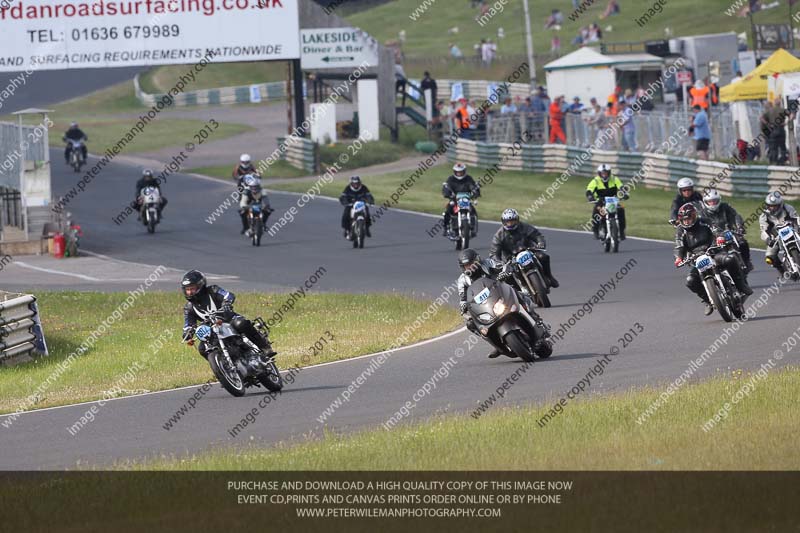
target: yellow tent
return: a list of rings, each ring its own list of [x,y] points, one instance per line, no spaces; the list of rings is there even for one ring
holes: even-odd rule
[[[779,49],[752,71],[740,80],[722,87],[719,92],[721,102],[763,99],[767,99],[767,78],[775,73],[800,72],[800,59],[795,58],[792,54],[783,49]]]

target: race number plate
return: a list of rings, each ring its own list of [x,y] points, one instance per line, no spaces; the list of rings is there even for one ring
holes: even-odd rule
[[[473,300],[477,304],[481,304],[489,298],[490,292],[488,288],[484,288],[479,294],[475,296]]]

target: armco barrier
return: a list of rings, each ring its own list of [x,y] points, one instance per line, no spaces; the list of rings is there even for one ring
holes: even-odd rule
[[[796,167],[773,166],[735,165],[720,162],[699,160],[676,156],[652,153],[636,153],[593,150],[584,163],[577,165],[586,149],[557,145],[523,145],[522,150],[515,149],[512,157],[511,145],[504,143],[495,144],[459,139],[448,151],[449,160],[484,167],[489,167],[496,164],[501,169],[560,174],[576,163],[571,175],[590,177],[595,176],[597,166],[602,163],[608,163],[623,181],[631,181],[636,175],[636,186],[674,190],[678,179],[685,177],[693,178],[699,189],[712,184],[723,194],[750,197],[764,197],[771,190],[776,190],[783,184],[788,183],[793,174],[795,182],[792,187],[784,186],[784,196],[789,199],[800,199],[800,187],[796,184],[800,170]]]
[[[47,349],[38,314],[35,296],[0,291],[0,365],[8,366],[32,360],[35,355],[47,355]]]
[[[464,97],[470,100],[477,100],[482,101],[488,98],[490,94],[488,91],[490,84],[501,85],[501,82],[482,80],[468,80],[440,79],[435,81],[437,82],[437,99],[447,101],[449,101],[453,85],[457,83],[461,84]],[[530,83],[509,83],[509,96],[513,98],[518,96],[522,99],[531,95]],[[411,80],[418,85],[420,80]]]
[[[177,95],[174,99],[174,106],[182,107],[200,105],[237,104],[250,103],[250,94],[251,86],[238,86],[234,87],[228,87],[184,92]],[[286,82],[280,82],[253,84],[259,88],[261,101],[270,101],[285,100],[287,96]],[[163,98],[164,94],[150,94],[142,91],[139,81],[138,73],[134,79],[136,98],[145,106],[152,107],[159,100]]]
[[[308,139],[295,137],[286,144],[286,149],[281,153],[280,158],[295,167],[309,172],[309,174],[317,174],[319,171],[319,149],[316,143]],[[278,146],[281,147],[288,137],[278,137]]]

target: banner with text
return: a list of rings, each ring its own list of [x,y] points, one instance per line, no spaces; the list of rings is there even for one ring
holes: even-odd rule
[[[0,71],[47,70],[161,65],[194,63],[205,57],[213,57],[213,62],[223,62],[296,59],[300,57],[298,0],[88,0],[84,1],[52,0],[9,0],[0,4]]]

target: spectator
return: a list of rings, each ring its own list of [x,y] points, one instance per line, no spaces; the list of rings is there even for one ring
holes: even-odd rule
[[[599,42],[602,38],[602,31],[597,23],[593,23],[589,26],[588,35],[585,43],[590,43]]]
[[[589,30],[587,26],[583,26],[579,31],[577,35],[573,38],[572,43],[573,45],[580,46],[588,42]]]
[[[606,18],[612,15],[616,15],[620,13],[620,6],[618,0],[609,0],[605,12],[599,17],[602,19]]]
[[[786,120],[786,112],[781,103],[780,96],[773,101],[773,104],[768,107],[766,128],[769,160],[770,164],[783,164],[786,162],[788,155],[786,144],[785,126]]]
[[[624,100],[619,102],[618,109],[618,113],[624,117],[622,125],[623,139],[623,148],[628,151],[633,152],[638,151],[636,140],[636,129],[634,119],[634,111],[627,104]]]
[[[438,91],[436,80],[432,79],[429,72],[425,70],[423,79],[421,80],[420,87],[424,96],[426,90],[429,89],[431,90],[431,101],[436,103],[437,99],[437,89]]]
[[[537,92],[534,96],[532,100],[532,111],[537,112],[543,113],[547,113],[549,108],[550,102],[545,89],[543,86],[539,86]]]
[[[566,136],[562,127],[562,121],[564,117],[561,105],[561,96],[559,96],[554,99],[549,108],[549,120],[550,134],[549,141],[552,145],[556,140],[560,140],[562,144],[566,144]]]
[[[550,15],[546,18],[544,29],[560,29],[560,25],[563,24],[563,15],[559,9],[553,9]]]
[[[610,107],[614,117],[619,113],[619,104],[622,97],[622,90],[621,86],[616,86],[614,92],[608,98],[608,103],[611,104]]]
[[[579,97],[577,96],[573,98],[573,103],[569,106],[568,111],[571,113],[580,115],[584,111],[585,107],[581,102]]]
[[[480,50],[481,60],[484,67],[490,67],[492,62],[492,55],[490,42],[483,39],[481,41],[481,46]]]
[[[604,142],[600,140],[608,122],[608,118],[604,111],[595,98],[591,98],[591,108],[587,116],[587,122],[594,132],[595,142],[595,147],[598,149],[603,149]]]
[[[523,103],[518,106],[518,111],[524,113],[530,113],[534,111],[533,109],[532,100],[530,97],[526,97]]]
[[[709,89],[702,80],[697,80],[692,88],[689,89],[689,93],[691,98],[690,102],[692,106],[699,105],[704,109],[708,109]]]
[[[693,105],[694,117],[689,131],[694,134],[694,138],[696,142],[696,149],[699,159],[708,160],[708,153],[711,134],[707,114],[705,110],[699,105]]]
[[[624,90],[624,100],[627,106],[631,106],[635,101],[635,97],[633,91],[629,88]]]
[[[407,78],[403,68],[400,63],[395,63],[396,88],[396,93],[405,95],[405,89]]]
[[[472,133],[471,129],[472,125],[470,118],[475,111],[468,105],[466,98],[461,98],[459,101],[461,106],[456,110],[454,118],[455,119],[455,123],[461,137],[467,139],[472,139]]]
[[[453,43],[449,43],[449,52],[451,57],[454,58],[458,59],[463,58],[463,54],[459,47]]]
[[[516,105],[512,103],[512,98],[506,98],[503,105],[501,107],[500,113],[503,114],[511,113],[515,113],[519,110]]]
[[[551,40],[551,53],[556,54],[560,52],[561,43],[560,38],[556,32],[554,32],[552,37]]]

